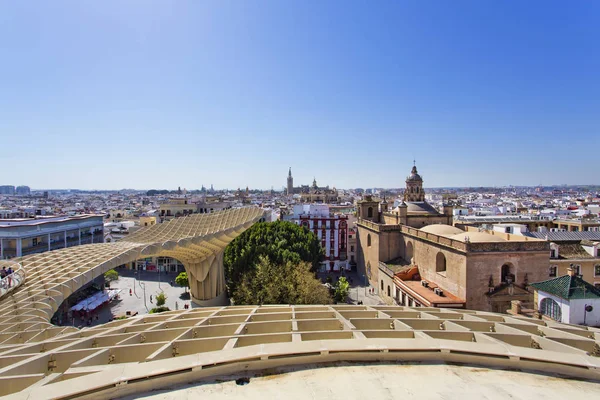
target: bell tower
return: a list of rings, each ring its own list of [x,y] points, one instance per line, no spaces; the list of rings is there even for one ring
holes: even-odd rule
[[[291,169],[291,167],[290,166],[287,180],[287,195],[290,196],[293,194],[293,179]]]
[[[425,202],[425,194],[423,190],[423,181],[422,177],[418,174],[417,170],[416,163],[414,162],[411,173],[406,180],[406,187],[404,195],[404,201],[411,202]]]

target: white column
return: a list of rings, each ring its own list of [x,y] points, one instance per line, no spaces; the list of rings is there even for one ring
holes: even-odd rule
[[[78,244],[81,245],[81,230],[82,229],[78,228]]]
[[[21,257],[22,255],[22,240],[21,238],[17,238],[16,241],[16,255],[17,257]]]
[[[4,259],[4,239],[0,239],[0,260]]]
[[[62,233],[64,233],[64,246],[66,249],[67,245],[67,232],[66,230]]]
[[[91,243],[94,243],[94,228],[92,227],[90,228],[91,236]]]
[[[51,251],[51,236],[50,232],[47,236],[48,247],[48,251]]]

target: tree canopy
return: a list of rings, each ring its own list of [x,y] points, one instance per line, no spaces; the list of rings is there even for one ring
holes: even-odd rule
[[[113,269],[111,269],[104,273],[104,277],[107,282],[109,282],[120,279],[119,278],[119,275],[117,271]]]
[[[162,292],[157,295],[156,296],[156,305],[159,307],[164,306],[165,302],[166,302],[167,296],[163,293],[165,292]]]
[[[178,285],[186,288],[186,291],[189,286],[189,281],[186,272],[182,272],[178,274],[178,275],[175,279],[175,283]]]
[[[338,281],[335,286],[335,290],[334,297],[335,301],[340,302],[345,302],[347,298],[349,291],[349,283],[345,277],[340,277]]]
[[[259,260],[254,269],[245,272],[232,297],[235,305],[252,304],[325,304],[331,303],[329,291],[314,275],[311,271],[311,264],[304,262],[295,263],[289,260],[284,263],[274,263],[265,256],[260,256]]]
[[[257,223],[237,237],[224,250],[224,264],[227,287],[229,296],[235,298],[235,294],[239,285],[243,279],[254,275],[261,257],[265,257],[272,264],[284,267],[288,265],[296,266],[303,262],[308,263],[310,272],[316,271],[323,256],[323,251],[318,237],[307,229],[287,221]]]

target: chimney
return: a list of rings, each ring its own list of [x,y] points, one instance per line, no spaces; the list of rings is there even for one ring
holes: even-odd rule
[[[567,270],[567,274],[572,277],[576,275],[575,272],[574,268],[570,267]]]

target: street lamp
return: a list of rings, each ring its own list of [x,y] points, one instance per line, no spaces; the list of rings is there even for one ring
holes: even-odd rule
[[[161,284],[160,275],[161,267],[160,265],[157,265],[158,271],[158,286],[160,290],[161,288]],[[158,264],[158,262],[156,263]]]
[[[138,281],[138,283],[143,290],[144,304],[147,311],[149,311],[146,303],[145,288],[145,283],[143,283],[140,281]]]

